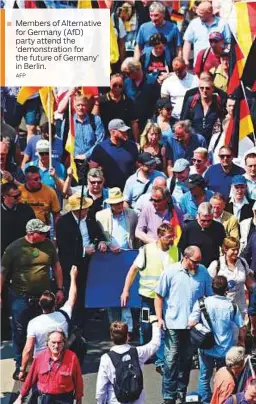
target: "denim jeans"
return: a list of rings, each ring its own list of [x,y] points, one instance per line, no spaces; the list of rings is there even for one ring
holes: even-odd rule
[[[131,310],[130,308],[121,308],[115,307],[117,308],[108,308],[107,310],[110,324],[115,321],[121,321],[125,322],[128,326],[128,332],[133,332],[133,320]]]
[[[143,345],[149,343],[152,337],[152,325],[149,323],[142,322],[141,316],[140,319],[140,344]],[[155,299],[145,297],[140,295],[141,301],[141,309],[144,308],[148,308],[149,310],[150,315],[155,315],[154,300]],[[163,335],[162,333],[161,344],[156,354],[156,358],[155,364],[158,368],[158,366],[163,366],[164,348],[164,340]]]
[[[178,330],[174,329],[167,329],[165,332],[165,340],[164,363],[164,369],[162,383],[162,393],[164,399],[176,399],[177,392],[184,394],[186,394],[191,369],[192,349],[190,342],[190,331],[185,329]]]
[[[22,352],[26,342],[26,338],[28,322],[33,318],[42,313],[39,306],[31,306],[29,303],[27,298],[23,295],[16,294],[12,289],[9,295],[12,320],[12,336],[14,352],[14,359],[16,363],[16,368],[19,368],[21,366]]]
[[[225,366],[225,357],[221,358],[216,358],[212,356],[207,355],[202,349],[199,356],[200,372],[199,378],[198,393],[200,394],[202,401],[202,403],[207,404],[205,403],[210,403],[212,395],[211,388],[210,384],[213,373],[214,368],[216,367],[218,371],[219,367]]]

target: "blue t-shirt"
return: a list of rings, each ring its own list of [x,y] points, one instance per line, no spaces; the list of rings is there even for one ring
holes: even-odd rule
[[[28,155],[30,159],[30,161],[36,160],[37,159],[36,150],[36,145],[39,140],[41,140],[41,135],[33,135],[29,141],[24,152],[24,154]],[[63,151],[63,144],[62,139],[58,138],[60,137],[55,136],[53,140],[52,147],[52,156],[53,160],[57,160],[58,161],[61,159]]]
[[[136,41],[140,48],[149,47],[148,42],[151,36],[157,33],[162,33],[165,37],[167,41],[166,48],[170,54],[170,62],[175,56],[177,47],[181,46],[181,37],[177,25],[166,20],[163,25],[159,27],[157,27],[150,21],[141,25],[139,30]]]
[[[173,162],[181,158],[187,159],[189,161],[192,159],[194,150],[199,147],[207,148],[206,143],[204,137],[198,134],[192,134],[189,143],[184,147],[182,143],[177,140],[174,136],[169,136],[167,140],[167,145],[166,152],[167,160],[171,160]]]
[[[226,174],[220,163],[209,167],[206,172],[204,177],[207,187],[214,192],[218,192],[222,194],[225,199],[228,199],[229,197],[231,187],[232,177],[236,175],[241,175],[245,173],[244,169],[234,164],[233,164],[230,172]]]
[[[94,149],[91,156],[91,160],[99,164],[103,168],[105,180],[105,186],[109,188],[115,187],[119,187],[123,190],[125,183],[128,177],[134,173],[135,169],[135,164],[137,160],[138,154],[138,149],[135,142],[128,140],[125,142],[123,142],[118,146],[112,143],[110,139],[106,139],[106,140],[97,145]]]
[[[188,191],[182,197],[179,203],[180,207],[181,208],[183,213],[188,215],[194,218],[195,219],[197,215],[198,211],[198,206],[195,199],[191,193],[192,192]],[[205,192],[205,202],[209,202],[214,192],[207,190]]]

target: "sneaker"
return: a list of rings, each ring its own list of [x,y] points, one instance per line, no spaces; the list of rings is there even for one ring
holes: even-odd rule
[[[18,367],[13,374],[12,378],[15,380],[19,380],[18,376],[19,376],[20,371]]]
[[[176,404],[184,404],[186,401],[186,393],[179,392],[178,391],[177,396]]]

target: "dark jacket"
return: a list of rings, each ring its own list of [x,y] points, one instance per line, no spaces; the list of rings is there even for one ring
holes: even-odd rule
[[[81,265],[83,261],[83,246],[81,233],[77,223],[73,216],[74,215],[70,212],[61,217],[58,221],[56,227],[56,235],[59,259],[63,270],[63,275],[65,279],[68,276],[71,269],[72,265]],[[97,245],[101,241],[105,241],[104,236],[99,226],[94,219],[91,218],[86,220],[90,242]]]
[[[241,255],[241,257],[245,258],[249,266],[254,272],[255,275],[256,273],[256,232],[253,232],[246,246],[242,252]]]
[[[255,201],[253,200],[248,199],[249,204],[244,205],[241,210],[239,222],[244,221],[242,220],[247,219],[253,217],[253,213],[252,208],[254,204]],[[229,199],[226,206],[225,211],[230,212],[228,213],[234,214],[233,206],[233,202],[230,201],[230,197]]]

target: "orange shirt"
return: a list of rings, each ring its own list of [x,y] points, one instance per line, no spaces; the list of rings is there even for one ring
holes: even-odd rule
[[[44,222],[44,223],[49,224],[49,219],[50,213],[56,213],[60,212],[60,205],[56,193],[53,189],[48,186],[43,184],[40,190],[33,192],[27,190],[25,184],[19,185],[19,189],[21,192],[21,202],[30,205],[34,211],[36,217]]]
[[[227,369],[226,367],[221,367],[217,372],[214,379],[213,395],[210,404],[223,404],[226,400],[228,398],[233,394],[235,386],[235,382],[234,379]]]

